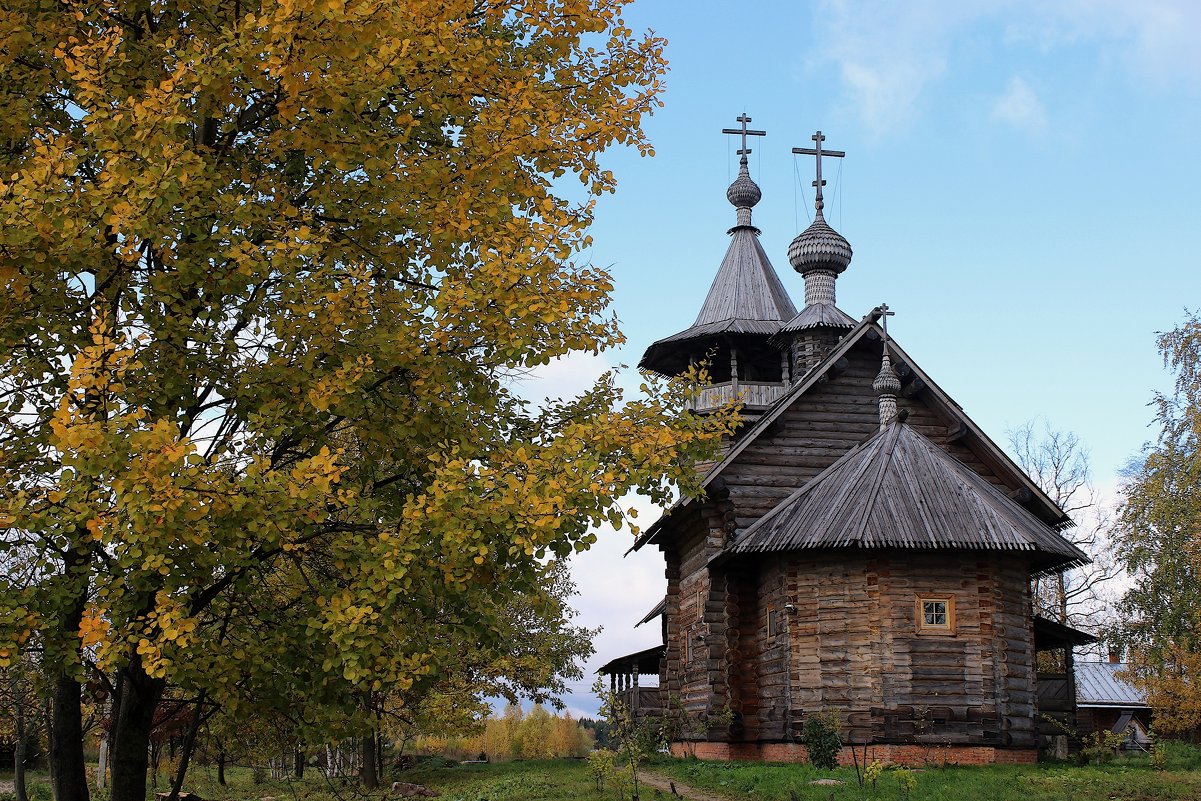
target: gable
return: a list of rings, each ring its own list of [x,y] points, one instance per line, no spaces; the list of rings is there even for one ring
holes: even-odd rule
[[[786,407],[771,424],[760,431],[747,431],[739,453],[718,471],[736,509],[738,529],[744,529],[880,429],[878,397],[870,385],[879,369],[879,343],[860,342],[843,356],[845,363]],[[908,424],[964,461],[992,483],[1004,483],[963,444],[947,439],[952,424],[922,397],[898,397],[898,409],[909,413]]]
[[[738,437],[724,458],[707,473],[702,483],[707,491],[727,491],[735,510],[736,528],[742,531],[879,429],[878,397],[870,385],[879,369],[883,334],[874,311],[851,330],[824,360],[803,376],[779,401]],[[1072,525],[1070,519],[963,411],[894,341],[889,341],[894,367],[903,380],[897,408],[908,412],[908,424],[1002,491],[1047,525],[1062,527]],[[654,540],[668,523],[671,509],[636,542],[634,549]],[[696,503],[695,499],[681,499],[677,507]]]

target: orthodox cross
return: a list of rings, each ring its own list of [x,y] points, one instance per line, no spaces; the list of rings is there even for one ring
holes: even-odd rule
[[[815,206],[818,211],[822,210],[824,205],[822,188],[826,183],[822,176],[822,156],[839,157],[845,157],[845,152],[841,151],[826,150],[821,147],[825,139],[819,129],[811,138],[815,143],[815,148],[792,148],[792,154],[812,155],[816,157],[816,180],[812,183],[816,190]]]
[[[879,314],[883,331],[883,344],[884,354],[887,355],[888,351],[888,341],[887,318],[891,316],[895,316],[895,312],[889,310],[888,304],[881,304],[876,310]]]
[[[747,123],[751,122],[753,120],[744,113],[735,119],[741,124],[741,129],[722,129],[723,134],[741,135],[741,148],[736,152],[741,156],[748,154],[752,152],[747,146],[747,136],[765,136],[767,132],[759,130],[751,130],[747,128]]]

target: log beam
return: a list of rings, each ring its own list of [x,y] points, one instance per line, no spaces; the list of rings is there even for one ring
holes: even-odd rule
[[[900,396],[904,398],[911,398],[916,396],[928,387],[921,378],[915,377],[912,381],[907,384],[901,389]]]

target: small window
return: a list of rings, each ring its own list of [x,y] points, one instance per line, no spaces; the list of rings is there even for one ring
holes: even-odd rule
[[[768,606],[767,618],[768,628],[768,637],[774,637],[782,633],[781,623],[778,610]]]
[[[954,634],[954,607],[953,598],[945,597],[918,597],[916,605],[917,629],[918,633],[927,634]]]

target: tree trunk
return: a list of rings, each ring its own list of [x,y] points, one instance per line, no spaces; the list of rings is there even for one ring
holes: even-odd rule
[[[99,745],[97,776],[97,787],[102,789],[107,787],[108,758],[109,742],[107,735],[102,733]]]
[[[370,790],[378,788],[379,782],[376,767],[375,737],[373,733],[362,738],[362,760],[360,770],[360,777],[364,788]]]
[[[217,757],[217,778],[220,786],[226,786],[225,770],[226,758],[226,754],[223,750],[218,752]]]
[[[48,747],[52,747],[54,740],[53,709],[53,693],[44,696],[42,700],[42,709],[43,721],[45,728]],[[48,772],[53,796],[56,791],[56,767],[52,753],[47,759]]]
[[[297,780],[302,778],[305,764],[305,754],[303,748],[297,747],[294,753],[294,776]]]
[[[148,753],[156,708],[163,690],[164,680],[150,678],[144,671],[140,657],[135,654],[130,664],[120,670],[119,681],[120,691],[115,703],[112,731],[113,737],[111,756],[111,801],[145,801],[148,766]]]
[[[79,627],[83,617],[87,598],[86,555],[73,547],[65,554],[63,567],[64,591],[68,592],[59,622],[59,634],[66,643],[74,643],[73,649],[68,645],[47,664],[47,672],[51,680],[51,713],[48,720],[52,790],[55,801],[89,801],[89,789],[86,775],[83,736],[82,687],[75,675],[80,655]],[[73,539],[76,543],[87,542],[90,536],[85,529],[78,529]]]
[[[192,720],[186,733],[182,744],[177,771],[173,781],[169,801],[178,801],[181,790],[195,747],[196,737],[202,721],[202,712],[206,697],[206,692],[201,692],[198,698]]]
[[[52,703],[52,733],[50,745],[50,760],[53,764],[53,790],[55,801],[89,801],[89,790],[86,777],[83,746],[81,684],[69,676],[59,675],[54,681]]]
[[[16,801],[28,801],[25,771],[26,749],[25,703],[24,690],[17,678],[13,679],[13,688],[15,704],[15,729],[14,762],[14,789]],[[23,669],[23,664],[18,669]]]

